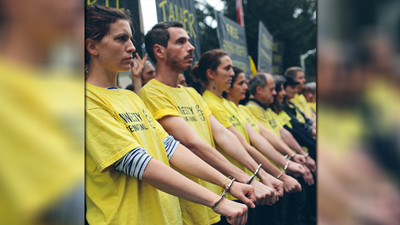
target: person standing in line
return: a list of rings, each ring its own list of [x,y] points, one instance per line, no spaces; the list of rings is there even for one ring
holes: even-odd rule
[[[234,177],[237,181],[245,183],[250,180],[250,176],[246,173],[246,168],[256,172],[258,165],[243,148],[237,138],[227,130],[212,116],[210,111],[200,95],[192,88],[186,88],[178,84],[179,73],[190,68],[193,58],[194,47],[189,42],[189,37],[181,23],[170,21],[157,24],[145,35],[145,46],[151,60],[156,63],[156,77],[150,81],[140,90],[139,94],[153,115],[164,128],[168,132],[206,162],[226,175]],[[215,224],[221,219],[210,210],[207,217],[199,213],[203,207],[181,199],[181,207],[185,224]],[[256,180],[250,183],[254,188],[257,199],[256,204],[261,205],[275,203],[277,194],[272,185],[269,187]],[[226,154],[237,160],[236,164],[226,158],[215,149],[216,145],[220,146]],[[199,180],[194,180],[218,193],[217,187]],[[260,171],[259,175],[264,175],[265,171]],[[282,187],[280,180],[277,186]],[[230,195],[229,199],[236,199]]]

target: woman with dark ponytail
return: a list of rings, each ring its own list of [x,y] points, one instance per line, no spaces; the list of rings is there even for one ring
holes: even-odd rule
[[[251,127],[247,122],[243,120],[236,105],[234,103],[227,100],[222,96],[223,92],[230,88],[234,74],[231,60],[228,54],[222,50],[218,49],[214,49],[207,52],[202,55],[199,61],[198,66],[192,75],[199,81],[201,81],[205,90],[202,94],[205,101],[215,117],[220,123],[237,137],[249,155],[253,158],[255,163],[261,165],[262,173],[257,175],[263,183],[267,185],[272,185],[276,190],[279,196],[283,196],[283,185],[294,191],[302,190],[300,185],[292,178],[283,174],[274,164],[297,176],[303,175],[304,170],[303,166],[295,162],[290,162],[282,155],[275,150],[272,145]],[[272,210],[265,207],[264,212],[269,212],[268,214],[273,215]],[[267,156],[272,159],[273,163],[266,157]],[[264,220],[264,217],[258,220]]]

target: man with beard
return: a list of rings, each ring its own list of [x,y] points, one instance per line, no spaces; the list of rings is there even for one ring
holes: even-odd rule
[[[164,22],[154,26],[145,36],[145,46],[150,57],[156,65],[156,77],[148,82],[138,93],[154,116],[167,132],[173,136],[197,155],[209,164],[226,175],[234,177],[237,181],[245,183],[249,181],[250,177],[246,168],[253,172],[257,169],[258,165],[242,146],[238,139],[226,129],[212,116],[210,111],[200,95],[192,88],[187,88],[178,84],[179,73],[190,68],[193,58],[194,47],[189,42],[189,37],[180,22]],[[203,206],[186,201],[182,199],[181,205],[184,224],[214,224],[220,220],[219,216]],[[257,198],[256,203],[262,205],[275,203],[278,194],[275,188],[266,186],[255,179],[251,182]],[[214,138],[216,143],[229,155],[236,160],[238,164],[232,163],[215,149]],[[193,177],[188,177],[217,193],[222,191],[215,186]],[[262,176],[269,176],[264,170],[260,169],[258,174]],[[278,183],[277,189],[282,188],[282,183]],[[233,196],[228,195],[229,199],[236,200]]]

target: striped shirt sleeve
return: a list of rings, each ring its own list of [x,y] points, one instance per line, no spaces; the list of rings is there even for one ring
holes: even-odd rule
[[[116,170],[116,171],[121,172],[126,174],[137,178],[141,181],[145,169],[152,156],[148,155],[145,150],[141,147],[137,147],[131,151],[126,154],[126,155],[116,162],[113,165]]]
[[[169,161],[170,159],[174,153],[180,142],[174,139],[173,136],[170,135],[163,139],[163,143],[166,150],[166,153],[167,155]]]

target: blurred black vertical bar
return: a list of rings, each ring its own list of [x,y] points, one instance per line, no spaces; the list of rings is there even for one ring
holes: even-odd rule
[[[131,12],[131,16],[133,21],[134,30],[135,30],[134,36],[136,51],[142,57],[143,57],[142,52],[142,47],[141,47],[143,42],[142,39],[141,29],[140,28],[141,20],[139,12],[140,8],[139,7],[139,0],[128,0],[129,4],[132,4],[132,7],[130,7]]]

